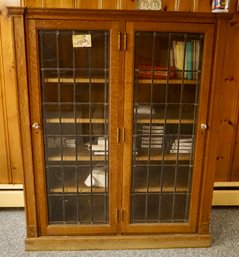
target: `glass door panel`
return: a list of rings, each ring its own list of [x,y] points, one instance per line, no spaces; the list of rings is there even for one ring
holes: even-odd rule
[[[189,222],[189,215],[194,159],[199,98],[201,70],[201,56],[204,38],[203,34],[154,32],[143,32],[135,31],[135,38],[133,114],[133,146],[132,161],[130,219],[130,224],[141,223],[174,223],[178,222],[185,223]]]
[[[109,197],[108,193],[109,179],[109,156],[108,152],[109,132],[108,120],[109,112],[109,31],[97,30],[40,30],[38,35],[40,44],[40,66],[42,101],[41,105],[43,122],[43,134],[45,157],[45,164],[47,191],[48,219],[48,224],[109,224]]]

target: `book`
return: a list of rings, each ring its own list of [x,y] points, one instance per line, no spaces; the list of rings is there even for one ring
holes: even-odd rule
[[[151,131],[153,129],[158,129],[163,130],[164,128],[164,126],[153,125],[149,126],[151,125],[143,125],[142,128],[143,129],[147,130],[145,129],[149,130],[151,127]]]
[[[143,141],[142,139],[142,144],[148,144],[150,142],[152,144],[159,144],[163,142],[163,140],[162,139],[154,140],[144,139]]]
[[[184,78],[191,80],[192,79],[196,79],[198,78],[198,74],[200,61],[200,41],[198,40],[182,41],[178,41],[174,40],[172,43],[172,48],[174,59],[175,66],[176,70],[176,74],[178,78],[182,78],[184,75]]]
[[[145,145],[143,144],[142,143],[141,148],[152,148],[156,149],[154,148],[161,149],[162,148],[162,144],[156,144],[158,145],[149,144],[151,145],[147,144]]]
[[[230,0],[212,0],[212,12],[228,12],[229,10],[229,4]]]
[[[108,145],[108,138],[102,137],[98,137],[98,141],[97,139],[98,145],[106,145],[104,144]]]
[[[198,73],[200,66],[199,68],[200,60],[200,41],[198,40],[193,40],[193,71],[194,71],[193,75],[193,79],[198,79],[199,77],[199,73]]]
[[[149,106],[138,106],[136,110],[136,108],[134,108],[134,113],[141,114],[151,114],[151,110],[153,115],[155,113],[154,109]]]
[[[176,146],[172,146],[172,150],[178,150],[176,149],[183,150],[189,150],[193,148],[189,146],[178,146],[180,147]]]
[[[185,76],[190,80],[193,79],[192,68],[193,70],[193,43],[191,41],[186,43],[186,65],[185,63],[186,68],[186,72]]]
[[[191,153],[191,150],[181,150],[177,149],[179,150],[170,150],[170,153],[180,153],[178,154],[183,153]]]
[[[175,142],[171,145],[174,146],[179,146],[177,145],[182,146],[192,146],[192,142],[187,142],[175,143]]]
[[[138,77],[141,79],[150,79],[154,78],[155,79],[167,79],[167,78],[171,79],[175,78],[175,67],[163,67],[155,65],[154,66],[150,65],[139,65],[138,70]]]
[[[175,143],[179,142],[183,143],[182,142],[186,143],[184,142],[191,142],[194,140],[191,138],[182,138],[180,139],[175,139],[174,143],[175,141]]]

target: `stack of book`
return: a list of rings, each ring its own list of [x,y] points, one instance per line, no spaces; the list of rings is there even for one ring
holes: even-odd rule
[[[172,58],[171,62],[174,63],[174,67],[175,65],[177,71],[180,71],[180,73],[177,72],[177,75],[180,79],[182,76],[182,71],[184,71],[184,78],[191,80],[192,79],[198,79],[199,64],[200,58],[200,41],[198,40],[192,40],[187,42],[183,41],[173,41],[172,44]]]
[[[185,138],[183,139],[177,139],[173,142],[172,147],[170,151],[170,153],[191,153],[192,151],[193,142],[192,138],[185,139]]]
[[[154,125],[148,126],[150,125],[143,125],[141,131],[142,135],[141,146],[142,149],[152,148],[157,149],[162,149],[164,130],[164,126]]]
[[[138,75],[140,79],[153,79],[151,78],[158,79],[167,79],[167,78],[171,79],[175,78],[176,73],[175,72],[175,67],[162,67],[155,65],[156,66],[148,65],[139,65],[138,71]]]
[[[94,155],[107,155],[108,153],[108,138],[100,137],[99,137],[97,141],[97,144],[90,144],[90,142],[86,142],[84,145],[84,148],[88,150],[88,151],[92,151]]]
[[[152,113],[153,114],[155,113],[154,109],[152,107],[145,105],[140,105],[142,106],[138,106],[136,110],[136,107],[134,110],[135,114],[137,111],[137,114],[146,115],[146,114],[149,115]]]

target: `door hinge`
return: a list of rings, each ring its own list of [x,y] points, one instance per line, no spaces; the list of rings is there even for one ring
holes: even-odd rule
[[[125,143],[125,128],[121,128],[117,127],[116,134],[116,142],[119,143]]]
[[[120,223],[124,222],[124,209],[117,209],[117,222]]]
[[[127,36],[128,38],[127,33],[124,33],[123,40],[123,50],[126,51],[127,49]]]
[[[117,143],[120,143],[120,129],[121,128],[117,127],[116,138],[117,136]]]
[[[127,33],[123,32],[118,32],[118,51],[122,51],[120,50],[126,51],[127,49]],[[122,50],[122,46],[123,44],[123,48]],[[123,35],[123,39],[122,37]]]
[[[121,51],[121,34],[123,33],[119,32],[118,33],[118,51]]]
[[[125,143],[125,128],[123,126],[122,131],[122,143]]]

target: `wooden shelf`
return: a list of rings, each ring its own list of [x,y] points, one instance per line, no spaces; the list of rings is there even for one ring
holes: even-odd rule
[[[138,119],[137,122],[139,124],[149,123],[156,124],[165,124],[163,123],[170,124],[177,124],[179,123],[179,119],[174,119],[170,118],[165,121],[165,119],[151,119],[153,120],[149,119],[143,118],[142,119]],[[180,122],[182,124],[193,124],[193,119],[181,119]]]
[[[100,124],[108,123],[108,119],[94,118],[91,119],[87,118],[76,118],[78,119],[70,118],[66,118],[62,117],[64,118],[47,118],[46,121],[48,123],[61,123],[80,123],[85,124],[89,123]],[[146,124],[150,123],[155,124],[165,124],[163,123],[172,124],[178,124],[179,122],[179,119],[170,119],[170,118],[165,121],[165,119],[153,119],[151,120],[147,118],[141,118],[143,119],[138,119],[137,122],[139,124]],[[180,120],[181,124],[191,124],[194,122],[193,119],[182,119],[181,122]]]
[[[63,77],[57,78],[53,77],[51,78],[45,78],[44,81],[46,83],[105,83],[108,81],[104,78],[74,78],[76,79],[72,78],[66,78],[68,77],[64,78]]]
[[[162,161],[160,160],[169,161],[175,161],[177,159],[177,155],[175,154],[165,154],[164,157],[164,159],[162,155],[158,155],[154,154],[156,155],[150,155],[150,161]],[[186,160],[190,160],[190,154],[179,154],[178,156],[178,160],[182,161]],[[136,161],[148,161],[148,155],[139,155],[137,156],[136,157]]]
[[[62,188],[56,187],[51,188],[50,193],[89,193],[91,192],[91,187],[88,187],[82,184],[82,185],[78,187],[78,191],[77,192],[77,188],[72,185],[73,186],[70,186],[64,187],[64,192]],[[155,193],[160,192],[161,194],[161,187],[153,187],[149,186],[148,189],[148,191],[146,187],[138,187],[132,192],[135,193]],[[187,193],[188,191],[186,187],[177,187],[175,192],[173,186],[163,186],[162,189],[162,193],[183,193],[183,192]],[[106,191],[104,187],[97,187],[93,186],[92,188],[92,192],[95,193],[107,193],[107,189],[106,187]]]
[[[164,186],[161,188],[162,187],[156,186],[154,187],[150,186],[149,188],[148,186],[148,191],[146,187],[136,187],[134,191],[134,193],[158,193],[156,192],[161,193],[179,193],[186,192],[184,193],[188,192],[188,189],[185,187],[177,187],[175,192],[173,186]],[[162,189],[162,192],[161,190]]]
[[[69,150],[67,150],[68,155],[63,155],[62,157],[58,155],[56,155],[48,156],[48,161],[92,161],[103,161],[105,160],[105,155],[94,155],[93,153],[91,158],[90,155],[90,151],[84,150],[82,150],[78,151],[77,156],[76,158],[76,153],[75,148],[69,148]],[[108,156],[106,157],[107,159],[108,157]]]
[[[85,118],[75,118],[77,119],[64,117],[63,118],[59,119],[61,118],[47,118],[46,121],[48,123],[76,123],[74,122],[79,123],[86,123],[86,124],[90,123],[94,123],[101,124],[108,123],[108,119],[98,118],[91,118],[93,119]]]
[[[190,84],[194,85],[198,83],[198,81],[197,80],[177,79],[168,79],[170,80],[162,79],[154,79],[153,82],[155,84]],[[152,80],[150,79],[140,79],[136,82],[138,82],[138,84],[151,84],[152,82]]]
[[[51,189],[50,192],[50,193],[92,193],[90,192],[97,193],[107,193],[107,188],[102,187],[98,187],[92,186],[92,190],[91,192],[91,187],[87,187],[87,186],[83,184],[79,186],[78,185],[78,190],[77,192],[77,188],[72,185],[73,186],[70,186],[64,187],[64,192],[63,192],[62,188],[56,187]]]
[[[105,83],[108,81],[104,78],[70,78],[64,77],[56,78],[58,77],[53,77],[51,78],[45,78],[44,81],[46,83]],[[155,79],[153,82],[155,84],[190,84],[194,85],[198,83],[198,81],[197,80],[179,79],[168,79],[170,80],[162,79]],[[139,84],[150,84],[152,83],[152,80],[150,79],[140,79],[136,82]]]
[[[170,124],[178,124],[179,122],[182,124],[193,124],[194,122],[193,116],[192,118],[193,113],[188,112],[184,112],[182,115],[181,120],[179,120],[179,109],[170,107],[172,108],[167,108],[166,119],[164,118],[165,114],[164,111],[166,111],[162,108],[156,108],[154,109],[154,113],[152,113],[152,119],[150,119],[150,115],[148,114],[138,114],[137,117],[137,123],[142,124],[142,123],[163,124],[165,123]]]
[[[105,159],[105,155],[94,155],[93,153],[91,158],[90,157],[90,152],[86,150],[81,150],[81,151],[77,153],[77,159],[76,156],[75,149],[73,149],[75,148],[69,149],[68,154],[62,157],[58,155],[48,156],[48,161],[62,161],[63,158],[63,161],[90,161],[91,159],[92,157],[92,161],[104,161]],[[175,154],[168,154],[168,153],[164,155],[164,156],[156,154],[152,155],[150,155],[150,161],[162,161],[160,160],[169,161],[174,161],[177,159],[177,155]],[[178,154],[178,160],[182,161],[186,160],[190,160],[190,154]],[[136,156],[136,160],[139,161],[148,161],[148,155],[146,155],[140,154]]]

